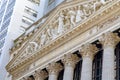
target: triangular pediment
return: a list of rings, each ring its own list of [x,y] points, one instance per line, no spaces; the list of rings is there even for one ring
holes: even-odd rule
[[[102,11],[103,12],[109,8],[109,6],[112,6],[118,2],[116,1],[107,0],[107,2],[101,2],[105,0],[100,1],[94,0],[74,0],[70,2],[65,2],[61,5],[60,5],[52,12],[50,14],[47,19],[44,23],[33,35],[27,42],[20,50],[18,50],[16,57],[12,59],[8,65],[7,66],[7,70],[11,72],[18,67],[25,65],[30,64],[33,59],[34,61],[45,55],[47,53],[55,48],[56,48],[56,46],[54,45],[60,46],[58,45],[62,44],[62,40],[64,40],[67,36],[69,37],[66,40],[73,36],[68,36],[74,33],[74,30],[79,30],[79,34],[80,30],[85,31],[81,29],[85,27],[85,25],[88,25],[88,23],[86,22],[93,23],[93,18],[96,18],[96,16],[102,15]],[[40,57],[36,57],[37,53],[39,56]],[[96,23],[97,25],[97,22]],[[80,28],[77,28],[78,27]]]

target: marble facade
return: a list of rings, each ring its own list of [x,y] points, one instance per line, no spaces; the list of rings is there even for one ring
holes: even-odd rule
[[[114,54],[114,50],[116,45],[119,43],[120,39],[119,37],[114,31],[119,29],[120,27],[120,1],[118,0],[70,0],[66,0],[66,2],[60,5],[51,13],[46,22],[38,28],[32,32],[31,33],[30,37],[28,33],[28,35],[20,37],[16,43],[18,43],[11,50],[11,56],[12,56],[11,60],[6,67],[7,71],[12,75],[12,79],[15,80],[45,80],[48,76],[48,80],[57,80],[59,75],[60,71],[64,69],[63,80],[73,80],[74,70],[77,63],[82,59],[81,78],[81,80],[93,80],[92,77],[92,66],[94,57],[100,49],[94,44],[92,44],[93,42],[98,41],[103,47],[103,54],[102,79],[100,80],[115,80],[114,59],[115,59]],[[75,54],[76,51],[80,52],[78,53],[80,54]]]

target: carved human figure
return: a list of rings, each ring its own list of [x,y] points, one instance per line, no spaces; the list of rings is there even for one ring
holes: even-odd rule
[[[53,27],[55,28],[52,28],[51,35],[52,33],[52,39],[53,39],[57,38],[58,34],[57,33],[57,29],[58,31],[57,27]]]
[[[58,36],[57,35],[56,31],[52,25],[53,24],[50,24],[48,30],[47,28],[47,33],[51,40],[52,39],[53,40],[54,39]]]
[[[84,14],[82,10],[81,11],[81,6],[78,6],[78,8],[76,16],[76,22],[77,22],[81,21]]]
[[[58,34],[62,34],[62,33],[64,30],[64,16],[62,12],[61,11],[58,19]]]
[[[81,5],[83,6],[83,10],[84,14],[86,17],[89,16],[89,8],[88,4],[83,4],[85,5]]]
[[[94,12],[98,10],[104,3],[105,5],[105,1],[103,0],[99,0],[101,1],[96,1],[93,6],[94,10]]]
[[[43,31],[40,38],[40,46],[43,46],[45,43],[46,39],[46,35]]]
[[[33,49],[31,45],[28,45],[25,50],[26,54],[32,53],[33,51]]]
[[[94,4],[94,12],[100,8],[101,6],[106,4],[111,1],[114,1],[112,0],[99,0],[98,2],[97,0]]]
[[[68,30],[71,28],[70,25],[71,21],[70,20],[70,16],[66,15],[68,16],[65,16],[65,28],[64,26],[66,32]]]
[[[74,26],[75,26],[76,12],[74,10],[70,10],[68,13],[70,16],[70,21],[73,27]]]
[[[51,29],[48,28],[47,31],[47,42],[45,43],[48,43],[52,38]]]
[[[29,44],[26,48],[26,50],[25,50],[27,54],[29,53],[33,53],[32,52],[37,50],[38,46],[39,45],[35,42],[29,42]]]
[[[34,51],[36,51],[38,47],[38,44],[35,42],[30,42],[30,44],[34,46]]]
[[[51,31],[52,30],[50,26],[51,26],[51,24],[47,30],[47,33],[51,40],[52,36]]]

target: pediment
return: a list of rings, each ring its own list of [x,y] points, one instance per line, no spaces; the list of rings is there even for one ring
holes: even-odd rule
[[[55,46],[56,44],[58,48],[58,45],[62,44],[62,40],[64,40],[67,36],[67,39],[66,40],[70,38],[73,33],[75,33],[74,29],[75,30],[79,30],[78,34],[81,30],[82,31],[86,30],[84,29],[86,25],[90,25],[89,24],[85,22],[94,23],[92,19],[97,17],[95,16],[99,16],[103,14],[101,13],[108,9],[112,6],[118,3],[118,1],[115,1],[107,0],[107,2],[102,2],[95,0],[84,0],[82,1],[78,0],[74,0],[76,1],[67,2],[60,5],[52,12],[50,14],[46,21],[27,42],[26,45],[22,46],[22,47],[18,52],[15,58],[12,59],[7,66],[7,70],[10,72],[11,72],[21,66],[23,66],[31,63],[32,60],[35,60],[35,56],[37,61],[38,58],[39,58],[45,55],[45,53],[47,53],[55,48],[54,44]],[[40,56],[38,57],[37,56],[38,54]],[[86,28],[87,29],[90,27]]]

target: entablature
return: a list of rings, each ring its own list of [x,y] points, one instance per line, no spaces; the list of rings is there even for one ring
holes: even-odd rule
[[[108,2],[104,3],[95,0],[91,0],[81,1],[77,0],[72,2],[59,6],[52,14],[51,12],[51,14],[46,22],[42,25],[40,29],[33,34],[33,35],[27,42],[20,50],[15,57],[16,58],[13,58],[7,66],[7,70],[12,74],[14,74],[18,68],[23,67],[32,63],[32,61],[35,61],[49,53],[51,51],[57,48],[61,45],[75,37],[75,36],[80,35],[86,31],[92,28],[99,23],[102,23],[109,19],[112,16],[117,13],[120,9],[119,10],[120,5],[120,1],[116,0],[110,1],[112,0],[108,0]]]

